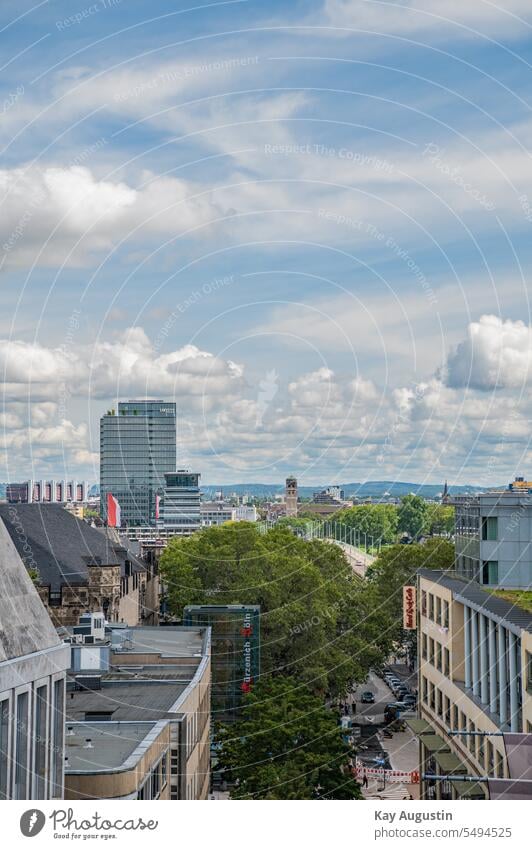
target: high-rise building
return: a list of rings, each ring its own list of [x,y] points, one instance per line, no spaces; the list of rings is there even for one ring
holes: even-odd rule
[[[156,525],[156,496],[162,494],[165,484],[165,474],[176,470],[176,403],[159,400],[136,400],[118,403],[118,410],[110,410],[100,419],[100,509],[102,518],[106,520],[107,498],[109,493],[119,502],[122,526],[137,526]]]
[[[297,508],[298,496],[297,479],[291,476],[286,479],[285,488],[285,494],[286,516],[297,516]]]
[[[161,504],[160,513],[157,519],[157,525],[168,531],[172,531],[177,535],[190,535],[201,528],[201,516],[199,480],[200,474],[182,470],[175,472],[165,474],[165,486]]]

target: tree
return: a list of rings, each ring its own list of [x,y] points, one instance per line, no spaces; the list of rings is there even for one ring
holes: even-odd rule
[[[391,543],[395,542],[397,537],[398,520],[397,509],[393,504],[368,504],[355,506],[340,511],[332,517],[332,521],[340,522],[357,531],[373,538],[374,542]]]
[[[360,787],[352,777],[349,762],[352,753],[343,739],[337,716],[325,707],[322,701],[308,693],[307,689],[285,676],[260,681],[251,693],[245,696],[241,721],[223,728],[220,737],[219,767],[230,782],[235,782],[230,797],[234,799],[280,799],[284,800],[339,799],[361,799]]]
[[[418,539],[426,531],[427,515],[428,506],[426,501],[420,496],[410,494],[402,497],[398,512],[398,531],[406,533],[414,539]]]
[[[427,532],[431,535],[444,535],[451,536],[454,532],[454,518],[455,514],[454,507],[450,505],[434,503],[435,504],[428,504],[427,511],[427,519],[426,524]]]
[[[241,522],[208,529],[187,538],[173,538],[165,549],[160,562],[161,578],[166,585],[168,606],[174,616],[180,618],[186,604],[259,604],[261,608],[261,670],[264,675],[291,675],[308,686],[313,693],[334,698],[345,695],[354,681],[364,680],[371,665],[383,661],[379,651],[379,627],[355,613],[362,605],[363,583],[354,575],[340,547],[318,540],[308,541],[297,537],[286,527],[277,527],[261,535],[254,525]]]

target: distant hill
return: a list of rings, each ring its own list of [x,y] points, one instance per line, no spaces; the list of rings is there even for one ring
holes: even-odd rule
[[[440,495],[443,489],[443,483],[434,485],[395,481],[368,481],[337,484],[345,493],[346,498],[354,495],[360,498],[380,498],[386,494],[396,498],[413,492],[426,498],[434,498]],[[250,483],[248,484],[233,484],[221,485],[209,484],[201,487],[205,497],[212,497],[221,490],[227,495],[234,493],[241,495],[247,494],[261,498],[272,498],[284,492],[284,483],[274,484]],[[451,494],[466,494],[482,491],[487,488],[471,484],[450,487]],[[328,484],[312,486],[298,486],[299,497],[306,498],[311,498],[314,492],[327,488]]]

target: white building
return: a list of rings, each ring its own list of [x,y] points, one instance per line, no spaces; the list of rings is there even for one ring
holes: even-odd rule
[[[64,777],[63,753],[64,747],[65,676],[70,662],[70,648],[60,640],[54,627],[2,520],[0,522],[0,799],[63,799]]]

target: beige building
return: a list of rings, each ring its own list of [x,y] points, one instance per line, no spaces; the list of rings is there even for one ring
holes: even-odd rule
[[[65,768],[65,798],[178,799],[207,799],[210,782],[210,628],[148,627],[127,628],[110,625],[103,639],[96,639],[93,633],[72,635],[72,667],[67,688],[67,724],[66,745],[68,764]]]
[[[490,591],[453,573],[421,570],[419,574],[418,597],[419,718],[408,722],[420,739],[420,774],[461,775],[508,779],[508,767],[504,742],[500,732],[532,732],[532,614],[523,609],[503,591]],[[486,798],[486,784],[461,781],[421,781],[421,798]]]

